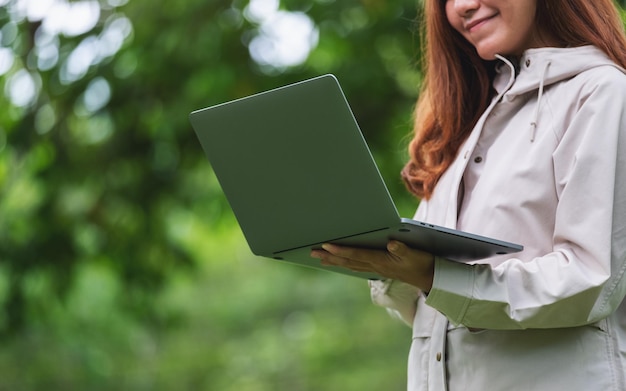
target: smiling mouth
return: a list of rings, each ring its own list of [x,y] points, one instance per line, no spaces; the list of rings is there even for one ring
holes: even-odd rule
[[[466,31],[471,32],[475,30],[486,22],[492,19],[496,16],[497,16],[497,12],[496,14],[488,16],[483,18],[477,19],[468,23],[467,23],[465,27]]]

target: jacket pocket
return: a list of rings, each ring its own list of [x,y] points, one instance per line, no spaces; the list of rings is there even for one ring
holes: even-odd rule
[[[432,336],[435,320],[438,314],[437,310],[429,306],[425,302],[425,296],[419,295],[417,302],[417,310],[413,322],[412,334],[413,338],[427,338]]]
[[[586,326],[558,329],[498,330],[486,330],[476,333],[462,327],[448,329],[447,340],[447,353],[450,389],[491,390],[560,390],[577,391],[600,390],[622,390],[620,376],[624,377],[619,370],[619,360],[609,346],[611,338],[608,332],[608,322],[602,321]]]

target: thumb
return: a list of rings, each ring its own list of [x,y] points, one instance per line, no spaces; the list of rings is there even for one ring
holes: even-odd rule
[[[407,248],[405,244],[401,242],[393,240],[388,242],[387,249],[391,254],[398,256],[400,256],[406,253]]]

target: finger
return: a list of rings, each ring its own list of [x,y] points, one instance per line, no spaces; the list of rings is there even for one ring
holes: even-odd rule
[[[323,249],[334,256],[363,263],[368,263],[375,262],[377,257],[379,256],[379,252],[368,249],[363,249],[351,247],[346,247],[333,244],[323,244],[322,247]]]
[[[337,259],[343,258],[343,256],[338,254],[342,251],[340,250],[335,250],[333,245],[333,249],[331,251],[331,247],[325,245],[322,247],[326,246],[330,250],[324,249],[313,249],[310,253],[311,258],[316,258],[325,261],[337,263]]]
[[[311,251],[310,256],[317,259],[321,260],[321,264],[326,266],[333,265],[341,265],[345,264],[348,260],[322,249],[315,249]]]
[[[310,254],[311,257],[317,259],[323,260],[327,258],[328,258],[329,254],[328,252],[321,250],[312,250]]]
[[[343,252],[346,252],[345,249],[340,246],[328,243],[322,244],[322,249],[323,249],[329,253],[335,255],[339,255]]]
[[[348,260],[343,258],[337,258],[332,261],[322,261],[321,264],[325,266],[334,266],[343,268],[348,269],[352,271],[359,272],[373,272],[371,265]]]
[[[321,260],[321,265],[326,266],[335,266],[344,268],[358,272],[371,272],[375,271],[371,263],[342,257],[331,253],[325,250],[311,250],[311,257],[316,258]],[[342,251],[346,249],[339,246],[332,246],[332,248],[326,247],[337,252],[351,253],[351,251]]]

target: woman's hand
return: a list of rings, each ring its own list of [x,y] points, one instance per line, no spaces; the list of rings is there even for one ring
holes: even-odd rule
[[[327,244],[322,245],[323,250],[313,250],[310,256],[321,260],[322,265],[337,266],[360,272],[372,272],[386,278],[402,281],[415,286],[425,292],[429,292],[432,286],[434,275],[434,256],[429,253],[413,249],[398,241],[390,241],[387,246],[387,251],[356,248]]]

